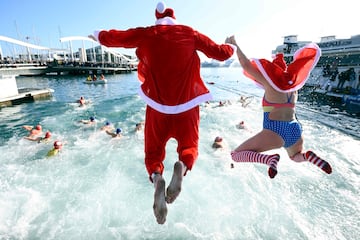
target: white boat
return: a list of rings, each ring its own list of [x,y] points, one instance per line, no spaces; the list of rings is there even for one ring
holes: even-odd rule
[[[326,36],[321,38],[320,42],[316,42],[321,49],[322,54],[315,68],[311,73],[309,78],[305,86],[314,89],[314,93],[320,94],[339,99],[345,104],[355,108],[355,112],[360,112],[360,34],[347,39],[338,39],[334,36]],[[297,35],[284,36],[284,41],[282,45],[277,46],[275,50],[271,53],[275,54],[280,52],[284,53],[284,58],[287,63],[289,63],[293,60],[293,56],[296,50],[313,41],[297,41]]]
[[[102,79],[104,80],[94,80],[96,81],[92,80],[86,80],[82,83],[91,84],[106,84],[107,83],[107,79]]]

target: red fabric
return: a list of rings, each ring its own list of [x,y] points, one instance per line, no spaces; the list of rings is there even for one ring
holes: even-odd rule
[[[233,55],[233,48],[227,44],[218,45],[204,35],[187,26],[181,25],[157,25],[145,28],[136,28],[123,31],[116,30],[102,31],[99,34],[99,40],[101,44],[110,47],[114,47],[137,48],[136,53],[139,60],[138,71],[139,78],[143,83],[141,87],[143,94],[158,104],[168,106],[175,106],[185,104],[199,96],[209,93],[200,75],[200,60],[196,50],[202,51],[206,56],[222,61],[227,59]],[[211,99],[207,99],[196,100],[193,104],[184,110],[188,110],[200,103]],[[162,111],[150,101],[145,99],[148,104],[159,111]]]
[[[176,139],[178,144],[177,150],[180,160],[184,163],[188,170],[191,170],[198,156],[198,145],[199,133],[198,129],[199,123],[199,106],[183,113],[177,114],[166,114],[160,113],[148,106],[146,110],[145,131],[145,163],[149,176],[154,172],[162,174],[164,169],[163,161],[165,157],[165,148],[167,141],[171,138]]]
[[[206,36],[187,26],[179,25],[154,25],[156,26],[134,28],[123,31],[119,30],[101,31],[98,36],[99,42],[108,47],[115,47],[136,48],[136,54],[139,60],[138,71],[138,77],[142,83],[140,94],[147,104],[145,127],[145,164],[149,175],[155,172],[162,173],[164,169],[163,161],[165,157],[165,146],[169,138],[176,138],[178,145],[177,149],[180,160],[186,165],[187,171],[191,169],[198,155],[199,103],[211,100],[211,96],[200,76],[200,61],[197,51],[201,51],[208,57],[222,61],[227,59],[233,55],[234,49],[228,44],[218,45]]]
[[[156,19],[160,19],[166,17],[170,17],[174,19],[176,19],[174,13],[173,9],[169,8],[165,9],[163,13],[161,13],[157,10],[155,10],[155,13]]]
[[[283,92],[291,92],[300,89],[304,85],[308,78],[310,73],[317,63],[321,55],[321,51],[319,47],[315,44],[311,43],[296,51],[293,61],[286,67],[283,60],[282,55],[278,55],[273,62],[271,62],[265,59],[253,59],[251,62],[262,74],[272,87],[278,91]],[[246,72],[244,72],[245,75],[255,81],[257,80],[252,76]],[[256,83],[261,85],[258,81]]]
[[[278,53],[278,55],[277,53],[273,61],[272,62],[276,65],[280,67],[283,71],[286,71],[287,67],[286,63],[284,59],[284,55],[282,53]]]

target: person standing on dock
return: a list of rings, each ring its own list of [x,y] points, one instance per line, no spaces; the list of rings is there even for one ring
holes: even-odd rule
[[[158,224],[165,224],[167,213],[167,203],[173,203],[180,193],[183,179],[188,170],[191,170],[198,156],[199,122],[199,104],[211,100],[211,96],[200,75],[200,59],[196,51],[202,51],[207,57],[222,61],[232,57],[235,47],[230,44],[217,44],[208,37],[188,26],[177,24],[173,9],[165,7],[164,2],[158,2],[155,12],[156,20],[155,25],[147,27],[141,27],[123,30],[97,31],[89,37],[108,47],[115,47],[136,48],[136,53],[139,60],[138,69],[138,76],[142,84],[139,93],[147,105],[144,134],[145,138],[145,163],[149,176],[150,181],[153,182],[155,188],[153,210]],[[177,150],[179,160],[175,162],[171,181],[165,192],[165,181],[163,177],[165,153],[165,145],[170,138],[176,138],[178,145]]]
[[[269,155],[261,153],[267,151],[283,147],[285,148],[290,158],[296,162],[302,162],[307,161],[313,163],[323,171],[328,174],[332,173],[332,168],[328,162],[318,157],[314,152],[310,151],[303,152],[303,143],[302,128],[295,115],[295,107],[297,100],[297,92],[305,83],[312,69],[316,66],[321,54],[320,48],[315,44],[309,44],[300,49],[295,53],[293,62],[287,66],[283,58],[283,54],[277,54],[274,60],[271,62],[265,59],[254,59],[250,61],[241,50],[237,44],[234,35],[226,40],[237,47],[237,55],[244,72],[244,74],[265,90],[263,101],[264,118],[263,123],[263,130],[243,143],[230,153],[232,158],[235,162],[256,162],[265,164],[269,166],[268,172],[269,178],[274,178],[277,173],[277,165],[280,158],[280,154],[275,154]]]

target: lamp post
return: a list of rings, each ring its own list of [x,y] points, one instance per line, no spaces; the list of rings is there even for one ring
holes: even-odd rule
[[[28,60],[30,64],[32,61],[31,54],[29,46],[27,46]],[[29,41],[30,37],[28,36],[26,36],[27,43],[29,43]]]

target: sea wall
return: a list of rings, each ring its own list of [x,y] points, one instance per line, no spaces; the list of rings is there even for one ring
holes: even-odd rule
[[[13,75],[1,75],[0,78],[0,99],[18,95],[18,90],[15,76]]]

